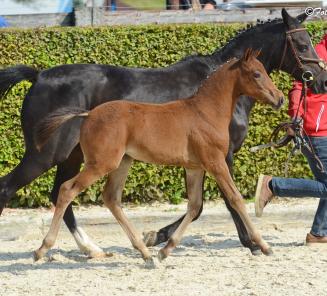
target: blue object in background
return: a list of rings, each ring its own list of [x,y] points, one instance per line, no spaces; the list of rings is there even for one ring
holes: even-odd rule
[[[60,0],[59,3],[58,12],[63,13],[69,13],[73,11],[73,0]]]
[[[8,24],[4,17],[1,17],[0,15],[0,28],[3,27],[8,27]]]
[[[0,14],[3,16],[9,15],[32,14],[58,13],[69,13],[73,11],[73,0],[34,0],[30,1],[6,0],[0,0]]]
[[[116,1],[115,0],[111,0],[111,9],[112,11],[116,11],[117,10]]]

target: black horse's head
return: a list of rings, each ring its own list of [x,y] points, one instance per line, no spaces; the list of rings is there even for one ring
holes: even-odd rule
[[[294,18],[289,15],[285,9],[282,10],[282,15],[285,31],[285,39],[280,49],[282,53],[280,65],[280,69],[285,71],[293,75],[295,79],[300,81],[304,78],[308,80],[308,84],[314,93],[323,93],[327,92],[327,63],[320,60],[315,50],[312,45],[310,37],[308,33],[303,26],[302,23],[308,16],[304,13]]]
[[[297,80],[302,81],[302,77],[305,72],[305,78],[309,79],[309,85],[314,93],[323,93],[327,92],[327,73],[325,64],[319,60],[308,33],[302,24],[307,17],[305,13],[294,17],[290,16],[284,8],[282,11],[282,19],[278,19],[265,21],[258,21],[257,25],[249,27],[242,31],[222,48],[216,51],[213,56],[218,63],[225,61],[233,57],[241,58],[247,48],[259,49],[262,52],[258,58],[264,65],[268,73],[274,70],[282,70],[290,74]]]

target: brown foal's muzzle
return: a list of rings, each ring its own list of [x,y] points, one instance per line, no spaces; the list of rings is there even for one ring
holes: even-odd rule
[[[274,91],[270,90],[266,100],[266,102],[269,102],[272,107],[277,110],[284,104],[285,99],[283,94],[280,90],[276,90]]]

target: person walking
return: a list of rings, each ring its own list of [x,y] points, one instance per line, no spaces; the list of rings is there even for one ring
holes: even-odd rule
[[[306,237],[306,244],[323,243],[327,243],[327,94],[313,94],[309,88],[308,89],[306,100],[306,108],[304,108],[304,101],[300,102],[302,86],[302,82],[295,82],[292,89],[289,94],[289,114],[292,119],[302,122],[304,130],[308,137],[307,141],[310,141],[316,154],[324,167],[323,171],[319,168],[317,160],[312,153],[305,148],[302,148],[302,152],[305,156],[316,180],[292,178],[283,178],[264,175],[260,175],[257,185],[255,197],[255,208],[256,216],[261,217],[264,208],[275,196],[284,197],[293,197],[297,198],[306,197],[315,197],[320,199],[311,230]],[[315,48],[319,58],[327,62],[327,33]]]

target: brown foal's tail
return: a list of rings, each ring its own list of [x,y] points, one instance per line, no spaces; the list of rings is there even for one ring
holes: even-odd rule
[[[75,107],[65,107],[55,111],[45,118],[38,123],[34,131],[34,141],[36,148],[40,151],[42,147],[46,144],[49,139],[59,127],[69,120],[78,117],[87,117],[90,112],[83,109]]]

